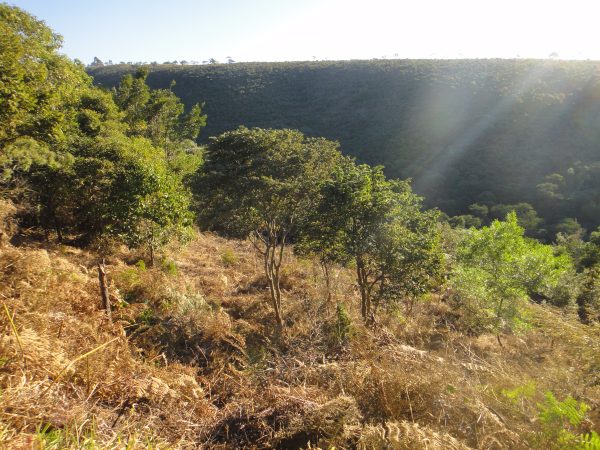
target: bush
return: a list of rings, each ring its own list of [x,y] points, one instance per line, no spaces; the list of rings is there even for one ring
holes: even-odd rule
[[[450,281],[455,293],[455,299],[459,301],[465,312],[465,316],[475,329],[494,331],[498,336],[502,331],[518,329],[523,323],[523,302],[529,297],[550,299],[559,304],[568,304],[570,297],[564,288],[573,268],[570,258],[565,255],[555,255],[552,247],[524,237],[524,229],[518,225],[516,213],[509,213],[504,221],[495,221],[488,227],[484,227],[478,230],[470,229],[459,244],[457,251],[457,266]]]
[[[336,323],[334,329],[334,334],[335,338],[340,345],[346,342],[350,336],[352,331],[352,324],[351,319],[346,309],[342,303],[338,303],[336,309]]]
[[[221,261],[224,266],[227,267],[233,266],[237,261],[237,257],[233,250],[229,248],[227,248],[221,255]]]
[[[161,264],[161,267],[164,272],[169,275],[173,276],[177,275],[178,271],[178,269],[176,263],[172,260],[168,259],[164,259]]]
[[[562,401],[557,400],[552,392],[546,392],[544,402],[538,405],[539,411],[539,417],[542,428],[541,434],[537,437],[540,445],[552,448],[569,449],[599,449],[600,446],[594,446],[599,443],[598,439],[598,435],[594,433],[585,435],[580,433],[580,428],[586,416],[589,406],[583,402],[579,402],[570,396]]]

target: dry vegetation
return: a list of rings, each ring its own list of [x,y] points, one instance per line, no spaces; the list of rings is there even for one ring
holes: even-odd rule
[[[547,390],[562,398],[569,394],[589,404],[587,430],[600,425],[600,330],[579,324],[575,319],[547,307],[531,306],[530,329],[506,338],[501,348],[492,335],[471,336],[463,331],[460,314],[434,293],[417,304],[409,314],[404,305],[382,313],[374,327],[367,329],[361,323],[350,272],[337,271],[334,299],[344,305],[352,324],[346,327],[335,304],[327,301],[319,268],[310,261],[289,259],[283,283],[286,328],[278,333],[267,300],[266,283],[250,244],[200,233],[188,247],[169,250],[169,258],[158,267],[146,269],[134,253],[121,249],[107,259],[114,320],[110,323],[101,309],[96,267],[99,255],[67,246],[29,243],[16,247],[4,242],[0,248],[0,436],[0,448],[254,448],[467,449],[529,448],[541,439],[536,406]],[[8,206],[0,220],[8,223]],[[506,395],[520,389],[528,395]]]

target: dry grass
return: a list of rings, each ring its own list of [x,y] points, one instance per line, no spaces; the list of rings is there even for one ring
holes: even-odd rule
[[[0,198],[0,248],[6,244],[7,244],[15,229],[14,216],[17,211],[16,207],[10,202],[7,201]]]
[[[600,423],[600,334],[597,328],[581,325],[572,317],[544,307],[531,306],[531,329],[518,336],[507,336],[501,348],[492,336],[468,336],[459,329],[458,313],[433,295],[410,310],[402,308],[380,314],[376,328],[367,330],[361,323],[350,272],[340,271],[333,298],[346,306],[352,321],[352,332],[342,340],[332,332],[337,319],[335,304],[327,302],[322,278],[317,265],[288,256],[283,286],[286,329],[279,333],[272,319],[260,265],[249,243],[202,234],[186,247],[169,250],[178,272],[143,268],[136,255],[122,249],[107,260],[113,305],[113,324],[107,320],[101,308],[95,268],[98,255],[64,246],[5,246],[0,249],[0,298],[9,313],[0,309],[0,448],[247,448],[323,448],[400,449],[529,448],[532,436],[540,431],[536,418],[536,403],[548,389],[561,398],[569,394],[591,405],[589,429]],[[534,382],[532,398],[509,399],[502,392]]]

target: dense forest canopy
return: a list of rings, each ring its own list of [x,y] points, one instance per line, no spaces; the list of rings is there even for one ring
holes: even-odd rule
[[[385,165],[387,176],[413,179],[415,190],[425,196],[428,206],[438,206],[449,215],[470,214],[469,206],[475,203],[487,205],[530,203],[545,221],[540,226],[541,234],[552,240],[563,218],[575,218],[588,232],[600,225],[600,150],[598,146],[600,113],[600,63],[593,61],[511,60],[373,60],[364,61],[214,64],[197,66],[166,64],[149,66],[148,84],[156,88],[166,88],[174,81],[173,91],[189,106],[202,101],[210,119],[201,139],[235,128],[239,125],[298,129],[310,136],[320,136],[339,141],[344,151],[367,163]],[[136,66],[120,64],[87,69],[97,84],[108,87],[116,86],[123,74],[136,71]]]

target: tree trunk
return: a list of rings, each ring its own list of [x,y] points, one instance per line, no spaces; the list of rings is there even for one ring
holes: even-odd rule
[[[326,293],[326,298],[328,303],[332,303],[331,281],[331,276],[330,271],[329,264],[325,262],[324,262],[320,265],[322,265],[325,281]]]
[[[276,269],[274,260],[275,250],[274,246],[267,245],[267,247],[264,256],[264,265],[265,275],[267,278],[269,290],[270,291],[271,303],[274,311],[276,322],[279,327],[283,327],[283,322],[281,314],[281,293],[279,285],[279,271]]]
[[[272,279],[272,277],[268,276],[269,287],[272,306],[274,311],[275,317],[276,322],[279,327],[283,327],[283,321],[281,315],[281,311],[280,307],[281,303],[280,298],[280,292],[278,292],[278,288],[276,286],[275,280]]]
[[[367,321],[369,319],[370,311],[370,307],[369,296],[367,290],[366,279],[363,261],[359,259],[357,261],[357,280],[361,296],[361,313],[363,320]]]
[[[108,288],[108,283],[107,283],[105,266],[104,261],[98,265],[98,273],[100,289],[102,300],[103,307],[105,310],[110,323],[112,322],[111,309],[109,293]]]
[[[57,235],[58,241],[59,243],[63,243],[63,239],[62,228],[58,220],[55,220],[55,228]]]

